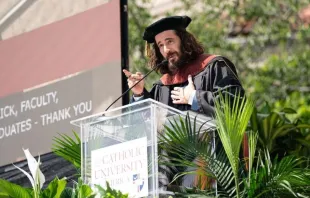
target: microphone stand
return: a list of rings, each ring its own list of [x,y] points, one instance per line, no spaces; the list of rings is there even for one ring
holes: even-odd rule
[[[163,61],[157,65],[144,76],[142,77],[144,78],[142,78],[131,87],[128,89],[120,96],[114,101],[113,100],[112,104],[107,107],[105,111],[106,111],[113,105],[121,98],[127,93],[134,87],[144,79],[151,73],[156,69],[163,65],[167,64],[168,62],[169,61],[165,60]]]

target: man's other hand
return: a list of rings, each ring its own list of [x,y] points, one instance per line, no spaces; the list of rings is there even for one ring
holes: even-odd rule
[[[175,87],[174,90],[171,91],[171,97],[173,101],[174,104],[188,104],[189,100],[190,97],[193,92],[194,90],[195,92],[195,87],[193,82],[192,77],[190,74],[188,77],[188,85],[184,87]]]

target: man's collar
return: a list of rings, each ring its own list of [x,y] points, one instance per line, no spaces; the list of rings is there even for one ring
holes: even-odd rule
[[[194,76],[204,70],[204,69],[212,59],[216,57],[218,55],[201,54],[196,60],[191,63],[188,64],[178,71],[175,75],[165,74],[160,78],[160,80],[161,84],[166,85],[171,85],[183,83],[187,81],[188,79],[188,75],[190,75]]]

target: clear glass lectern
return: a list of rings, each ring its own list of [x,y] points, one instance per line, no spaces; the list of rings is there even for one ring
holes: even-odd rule
[[[163,133],[164,125],[169,125],[169,120],[180,116],[185,117],[188,112],[183,112],[158,102],[151,99],[147,99],[142,101],[137,102],[107,111],[102,113],[71,121],[72,124],[80,127],[80,136],[82,144],[81,152],[82,154],[82,165],[81,172],[83,181],[93,186],[98,185],[105,187],[107,181],[113,189],[118,189],[125,193],[129,193],[129,197],[159,197],[160,192],[158,174],[157,133]],[[196,125],[197,130],[201,126],[206,129],[215,125],[211,122],[206,123],[205,117],[196,117]],[[196,114],[189,114],[194,118]]]

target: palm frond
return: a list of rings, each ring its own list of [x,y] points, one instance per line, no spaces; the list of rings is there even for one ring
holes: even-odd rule
[[[210,178],[216,178],[218,186],[218,191],[223,191],[228,196],[231,191],[232,176],[233,174],[224,150],[220,149],[215,152],[214,149],[214,145],[212,146],[214,135],[213,136],[214,129],[203,130],[201,125],[198,130],[196,127],[191,127],[192,125],[196,126],[196,118],[193,123],[188,115],[187,115],[185,119],[181,118],[170,122],[170,126],[165,126],[165,133],[159,136],[160,143],[159,146],[164,152],[160,153],[161,157],[168,160],[164,161],[160,161],[160,163],[171,169],[178,171],[172,172],[174,176],[171,181],[175,181],[178,179],[182,179],[184,175],[192,174],[204,176],[208,176]],[[183,183],[180,180],[178,184]],[[199,164],[203,164],[202,168]],[[197,171],[199,169],[202,171]]]
[[[258,133],[256,132],[251,131],[247,134],[249,134],[249,173],[253,172],[252,171],[253,163],[254,163],[256,147],[258,138]],[[249,181],[251,181],[251,174],[249,174]]]
[[[70,136],[63,134],[59,134],[60,137],[54,137],[53,142],[54,140],[54,144],[52,146],[52,151],[57,155],[72,163],[76,168],[80,169],[81,167],[81,141],[79,137],[75,131],[73,131],[74,137],[75,135],[75,140],[70,137]]]
[[[215,111],[218,133],[228,158],[234,174],[235,181],[237,193],[237,197],[239,197],[239,174],[238,176],[240,160],[239,159],[239,155],[242,142],[247,126],[254,108],[254,102],[251,98],[241,97],[240,94],[233,98],[233,102],[230,96],[220,94],[218,100],[215,101]]]
[[[272,196],[276,195],[282,197],[292,196],[295,197],[300,197],[304,193],[309,196],[310,190],[310,170],[308,169],[299,168],[299,166],[303,161],[303,160],[294,156],[287,156],[278,161],[277,157],[272,161],[270,158],[268,150],[265,150],[263,155],[264,157],[259,160],[260,166],[253,174],[251,178],[250,187],[248,190],[251,195],[257,195],[254,197],[268,197],[268,195]]]

